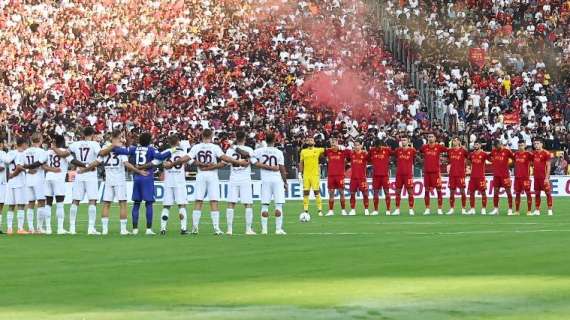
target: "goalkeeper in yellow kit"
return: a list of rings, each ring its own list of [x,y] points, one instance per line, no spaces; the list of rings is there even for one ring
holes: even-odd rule
[[[301,151],[300,155],[299,176],[299,181],[303,183],[303,202],[304,212],[308,214],[310,190],[313,190],[316,200],[319,216],[323,216],[322,209],[322,201],[320,193],[320,173],[319,160],[326,150],[323,148],[316,148],[314,138],[307,138],[306,143],[307,147]]]

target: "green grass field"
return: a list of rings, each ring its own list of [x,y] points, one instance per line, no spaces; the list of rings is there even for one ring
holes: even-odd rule
[[[237,210],[233,237],[211,235],[209,214],[203,214],[200,236],[180,236],[177,231],[179,223],[175,214],[171,214],[170,233],[166,236],[118,236],[117,207],[111,219],[111,235],[104,237],[86,237],[86,207],[80,208],[78,236],[1,236],[0,241],[0,319],[300,319],[570,319],[570,199],[557,198],[555,202],[555,216],[517,217],[461,216],[342,217],[320,218],[315,215],[310,223],[298,223],[301,202],[290,202],[286,205],[285,236],[243,236],[243,209]],[[419,200],[415,212],[423,213],[423,206]],[[259,232],[259,220],[256,208],[256,227]]]

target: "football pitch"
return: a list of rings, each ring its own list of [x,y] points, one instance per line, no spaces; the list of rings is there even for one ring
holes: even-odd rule
[[[237,209],[233,236],[213,236],[208,210],[203,213],[200,236],[182,236],[178,234],[179,222],[177,214],[171,213],[168,236],[120,236],[116,206],[111,217],[111,236],[85,236],[87,215],[86,206],[80,207],[78,236],[0,236],[0,319],[306,319],[570,319],[570,199],[555,198],[555,216],[526,217],[507,217],[504,209],[500,216],[423,216],[423,200],[417,200],[416,217],[408,217],[405,206],[401,216],[355,217],[318,217],[313,213],[311,223],[298,223],[302,202],[288,202],[285,207],[285,228],[288,236],[244,236],[243,208]],[[155,207],[155,232],[159,226],[160,204]],[[259,231],[259,207],[255,211],[255,228]],[[270,231],[274,231],[274,219],[270,219]],[[222,209],[222,225],[225,230],[225,215]]]

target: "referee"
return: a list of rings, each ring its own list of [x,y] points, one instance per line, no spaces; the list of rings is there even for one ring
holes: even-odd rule
[[[323,216],[322,209],[322,201],[320,193],[320,174],[319,159],[324,153],[325,149],[315,147],[315,142],[314,138],[310,137],[306,139],[306,148],[302,150],[300,154],[299,177],[299,181],[302,181],[303,185],[303,202],[304,212],[308,214],[310,190],[314,191],[319,216]]]

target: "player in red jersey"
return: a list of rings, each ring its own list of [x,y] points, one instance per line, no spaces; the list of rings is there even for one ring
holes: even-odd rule
[[[535,150],[533,154],[534,180],[535,206],[536,205],[533,215],[540,215],[541,196],[541,192],[544,191],[547,199],[548,213],[549,217],[553,215],[553,200],[551,192],[550,178],[551,164],[551,153],[543,149],[543,141],[537,138],[534,142]]]
[[[330,140],[331,148],[326,149],[325,154],[328,165],[328,182],[329,204],[329,210],[326,216],[333,216],[334,214],[333,208],[334,208],[335,193],[337,189],[340,194],[340,202],[342,210],[342,215],[347,215],[345,207],[344,182],[345,167],[348,156],[347,150],[341,150],[338,144],[338,140],[334,138]]]
[[[524,192],[527,198],[527,216],[532,214],[531,208],[532,204],[532,200],[530,184],[530,166],[533,161],[533,153],[526,151],[526,144],[524,140],[520,140],[518,144],[518,151],[514,152],[512,158],[515,163],[514,170],[515,179],[514,183],[515,195],[515,215],[519,215],[521,200],[521,193]]]
[[[386,208],[386,215],[390,215],[391,201],[389,191],[389,169],[391,157],[393,152],[391,148],[387,146],[381,139],[377,139],[374,146],[369,151],[369,161],[371,162],[373,169],[373,196],[374,210],[372,215],[378,215],[379,199],[379,192],[382,188],[385,196]]]
[[[466,167],[466,160],[469,155],[468,151],[462,146],[461,141],[458,137],[454,137],[452,141],[453,147],[448,149],[449,169],[449,178],[448,182],[450,193],[450,210],[446,213],[451,216],[454,212],[455,204],[455,195],[457,188],[460,191],[461,197],[462,214],[467,214],[466,209],[466,196],[465,189]]]
[[[356,201],[356,192],[359,191],[363,193],[363,202],[365,209],[365,215],[369,215],[368,206],[369,202],[368,191],[368,185],[366,175],[366,171],[368,160],[368,156],[367,151],[363,150],[361,142],[356,141],[354,145],[354,150],[349,153],[351,166],[350,192],[351,194],[350,202],[351,210],[349,214],[350,216],[356,215],[355,209]]]
[[[435,135],[433,133],[429,133],[427,137],[428,141],[428,144],[422,146],[420,151],[423,155],[424,163],[423,174],[424,172],[424,186],[425,192],[424,199],[426,208],[424,214],[425,215],[430,215],[430,192],[434,189],[436,190],[438,203],[438,215],[443,215],[442,207],[443,203],[442,187],[440,169],[440,158],[441,154],[447,152],[448,149],[444,146],[437,143]]]
[[[494,147],[490,154],[490,160],[493,166],[493,202],[494,208],[490,213],[490,215],[496,215],[499,211],[499,193],[501,188],[504,188],[507,194],[508,200],[508,215],[512,215],[512,202],[511,181],[509,167],[509,163],[512,158],[513,154],[510,149],[505,148],[500,140],[495,140]]]
[[[470,198],[470,207],[469,214],[475,214],[475,194],[478,190],[482,197],[482,205],[481,214],[484,215],[486,214],[487,199],[486,189],[485,168],[487,159],[489,158],[489,155],[481,149],[481,145],[479,142],[475,142],[474,146],[474,150],[469,155],[469,159],[471,164],[469,185],[468,186]]]
[[[406,137],[402,137],[400,143],[400,147],[395,150],[396,162],[397,167],[396,176],[396,210],[390,215],[400,215],[401,190],[405,186],[408,193],[409,215],[414,216],[414,211],[413,176],[414,163],[416,155],[416,150],[410,146],[410,140]]]

